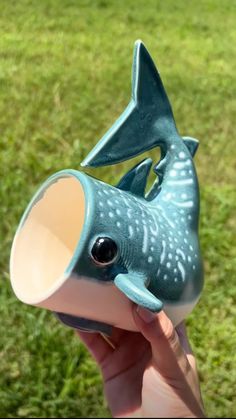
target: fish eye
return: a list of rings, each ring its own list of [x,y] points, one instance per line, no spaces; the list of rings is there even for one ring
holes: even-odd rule
[[[91,255],[94,260],[97,264],[105,265],[109,265],[110,264],[114,261],[117,255],[118,249],[116,244],[111,238],[107,237],[98,237],[93,245],[91,252]]]

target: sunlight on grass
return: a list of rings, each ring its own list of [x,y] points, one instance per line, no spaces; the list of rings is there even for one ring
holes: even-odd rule
[[[190,338],[198,360],[202,391],[208,417],[234,417],[236,413],[236,356],[235,352],[236,326],[236,231],[235,208],[236,197],[235,120],[236,102],[235,98],[236,50],[235,2],[230,0],[170,1],[164,2],[150,1],[74,0],[23,0],[19,2],[11,1],[1,2],[0,27],[0,167],[1,172],[0,191],[0,256],[1,287],[0,298],[1,323],[0,328],[0,417],[110,417],[103,395],[100,373],[83,346],[71,330],[65,328],[48,312],[25,306],[16,300],[9,285],[8,260],[13,235],[23,210],[38,186],[52,173],[63,168],[78,168],[81,161],[129,103],[131,66],[134,40],[142,38],[158,66],[171,101],[180,133],[199,138],[200,146],[195,160],[200,182],[201,196],[201,239],[205,268],[205,288],[200,302],[188,320]],[[111,167],[86,171],[114,185],[134,161]],[[155,162],[159,157],[159,150],[150,153]]]

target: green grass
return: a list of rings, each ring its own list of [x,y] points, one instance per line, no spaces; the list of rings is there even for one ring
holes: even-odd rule
[[[21,214],[32,195],[43,181],[54,172],[66,167],[79,168],[80,162],[119,115],[129,101],[131,66],[134,40],[140,38],[145,42],[160,70],[173,107],[180,134],[194,136],[200,140],[200,147],[195,160],[199,176],[201,192],[201,240],[205,266],[205,288],[200,302],[188,320],[190,338],[197,357],[203,396],[208,417],[236,417],[236,240],[235,204],[236,200],[235,129],[236,99],[235,94],[236,52],[235,0],[147,1],[122,0],[118,1],[98,0],[20,0],[0,0],[0,238],[0,316],[0,417],[101,417],[110,415],[103,398],[101,377],[96,366],[72,331],[61,326],[49,312],[26,306],[17,301],[9,285],[8,261],[12,239]],[[133,162],[127,162],[110,168],[87,170],[106,181],[115,183]],[[157,160],[156,150],[150,153]]]

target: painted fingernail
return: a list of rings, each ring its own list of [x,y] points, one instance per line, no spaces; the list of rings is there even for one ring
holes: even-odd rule
[[[138,306],[136,310],[137,313],[142,320],[146,323],[151,323],[156,317],[156,313],[151,312],[151,311],[139,306]]]

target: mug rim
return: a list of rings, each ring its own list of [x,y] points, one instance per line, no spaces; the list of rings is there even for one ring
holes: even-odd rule
[[[59,290],[64,283],[72,274],[75,266],[82,252],[87,238],[91,229],[94,209],[94,205],[92,205],[93,200],[88,198],[92,193],[91,183],[87,174],[73,169],[63,169],[53,174],[46,179],[33,195],[22,215],[14,236],[10,254],[10,281],[13,289],[18,299],[27,304],[34,305],[40,305],[40,303],[46,300]],[[14,254],[17,242],[19,232],[25,223],[30,212],[34,205],[45,190],[46,191],[55,181],[68,177],[73,177],[79,181],[83,189],[85,200],[85,215],[80,237],[77,243],[69,263],[64,270],[63,274],[59,276],[57,280],[50,286],[43,296],[41,295],[37,298],[26,298],[16,285],[12,275]]]

